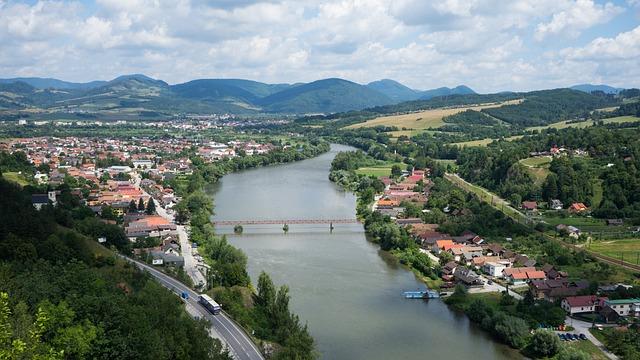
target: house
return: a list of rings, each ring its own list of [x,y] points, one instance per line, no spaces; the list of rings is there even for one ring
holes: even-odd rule
[[[580,213],[584,212],[588,210],[588,207],[582,203],[581,202],[579,203],[572,203],[568,209],[568,211],[571,213]]]
[[[433,247],[433,252],[437,254],[438,254],[442,251],[446,251],[450,249],[454,244],[452,240],[448,239],[445,239],[441,240],[437,240]]]
[[[562,210],[563,208],[563,204],[560,200],[556,199],[552,199],[550,204],[550,208],[553,210]]]
[[[573,226],[569,226],[564,224],[560,224],[556,226],[556,231],[559,233],[566,232],[569,237],[576,238],[577,240],[581,234],[581,230]]]
[[[443,266],[442,271],[442,276],[443,280],[448,281],[449,281],[453,280],[454,276],[453,274],[458,266],[458,264],[454,261],[450,261]]]
[[[605,305],[611,307],[615,311],[621,316],[640,317],[640,298],[630,298],[632,299],[627,299],[609,300],[605,301]]]
[[[567,273],[563,271],[558,271],[553,265],[549,264],[545,264],[542,268],[541,270],[545,273],[547,279],[553,279],[564,278],[569,277]]]
[[[545,272],[537,270],[533,267],[522,267],[520,268],[509,268],[504,270],[503,273],[506,279],[513,285],[521,285],[526,283],[532,280],[545,280]]]
[[[470,286],[477,286],[483,284],[478,275],[470,269],[464,267],[458,266],[454,271],[454,278],[459,282],[465,285]]]
[[[36,210],[41,210],[43,206],[50,204],[54,206],[57,204],[56,195],[56,191],[50,191],[46,194],[33,194],[32,197],[32,204]]]
[[[487,274],[492,277],[501,278],[504,276],[502,272],[510,266],[510,262],[502,260],[498,261],[493,261],[485,262],[482,268],[483,272]]]
[[[152,167],[153,166],[153,162],[152,160],[144,159],[141,159],[137,160],[133,160],[132,163],[133,164],[133,168],[138,169],[148,169]]]
[[[514,265],[519,266],[525,267],[526,268],[530,268],[536,265],[536,261],[535,260],[530,258],[525,255],[516,255],[514,259]]]
[[[603,307],[605,302],[609,298],[603,297],[598,297],[594,295],[585,295],[581,296],[571,296],[564,298],[561,302],[561,307],[568,313],[572,315],[578,313],[588,313],[597,312]]]
[[[606,222],[608,226],[622,226],[623,224],[623,220],[621,219],[607,219]]]
[[[589,288],[589,282],[585,280],[570,281],[566,279],[548,279],[546,280],[533,280],[529,282],[530,291],[535,299],[543,299],[551,302],[570,296],[576,296],[581,291]]]
[[[533,211],[537,210],[537,202],[533,201],[525,201],[523,202],[522,203],[522,209],[525,210],[529,211]]]
[[[604,322],[608,324],[613,323],[617,323],[621,317],[618,313],[618,312],[613,309],[609,306],[605,306],[600,310],[599,314],[601,318]]]
[[[184,267],[184,257],[171,253],[166,253],[163,251],[153,251],[150,253],[152,260],[152,264],[157,265],[167,265],[180,267]]]

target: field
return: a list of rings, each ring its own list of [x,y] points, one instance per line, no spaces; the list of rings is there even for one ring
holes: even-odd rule
[[[540,131],[549,128],[562,129],[572,127],[579,128],[583,128],[595,125],[593,120],[589,120],[581,122],[571,123],[565,121],[559,122],[544,126],[529,127],[526,131],[531,131],[536,130]],[[640,117],[628,116],[622,116],[618,117],[604,119],[602,120],[605,124],[633,122],[640,121]]]
[[[523,159],[518,162],[525,166],[528,173],[534,177],[536,184],[542,184],[549,174],[549,166],[553,158],[549,156],[544,156],[542,157],[532,157]]]
[[[29,184],[29,181],[22,175],[16,172],[7,172],[2,174],[2,175],[6,180],[17,183],[21,186],[25,186]]]
[[[622,258],[627,262],[640,265],[640,238],[636,238],[632,239],[611,240],[599,241],[593,241],[589,246],[589,250],[608,256],[619,259]]]
[[[355,171],[357,174],[361,174],[365,175],[378,177],[385,176],[391,176],[391,169],[394,164],[389,162],[388,164],[376,165],[377,166],[364,167],[360,168]],[[406,169],[406,164],[400,163],[396,163],[401,167],[402,171]]]
[[[394,126],[406,131],[409,130],[421,130],[440,127],[444,124],[443,117],[455,114],[469,109],[476,110],[480,110],[486,108],[491,108],[520,102],[520,100],[516,100],[497,104],[481,105],[466,107],[433,109],[412,113],[379,117],[365,122],[351,125],[345,128],[352,129],[367,127],[386,126],[390,127]],[[413,133],[404,133],[408,135]]]
[[[462,142],[448,144],[450,145],[454,145],[464,147],[482,146],[486,146],[494,141],[499,139],[495,139],[490,138],[486,139],[477,140]],[[516,135],[518,136],[513,136],[505,138],[505,140],[510,141],[521,139],[524,136],[520,135]]]

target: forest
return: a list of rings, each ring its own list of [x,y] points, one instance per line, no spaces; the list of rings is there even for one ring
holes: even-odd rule
[[[220,342],[209,337],[206,322],[193,320],[184,310],[182,303],[176,296],[130,265],[116,258],[113,252],[98,245],[92,237],[88,237],[76,230],[90,212],[72,211],[66,206],[36,211],[31,204],[29,191],[0,178],[0,216],[3,220],[0,226],[0,357],[4,359],[79,359],[84,358],[107,359],[231,359]]]

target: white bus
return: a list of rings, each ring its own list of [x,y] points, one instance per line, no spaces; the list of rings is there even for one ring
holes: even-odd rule
[[[198,302],[210,312],[214,315],[220,314],[221,310],[221,306],[207,295],[205,294],[201,294]]]

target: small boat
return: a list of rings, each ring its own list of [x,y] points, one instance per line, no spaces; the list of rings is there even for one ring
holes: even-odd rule
[[[426,299],[439,298],[440,296],[438,292],[432,290],[426,289],[428,290],[420,291],[407,291],[403,292],[404,297],[408,299]]]

